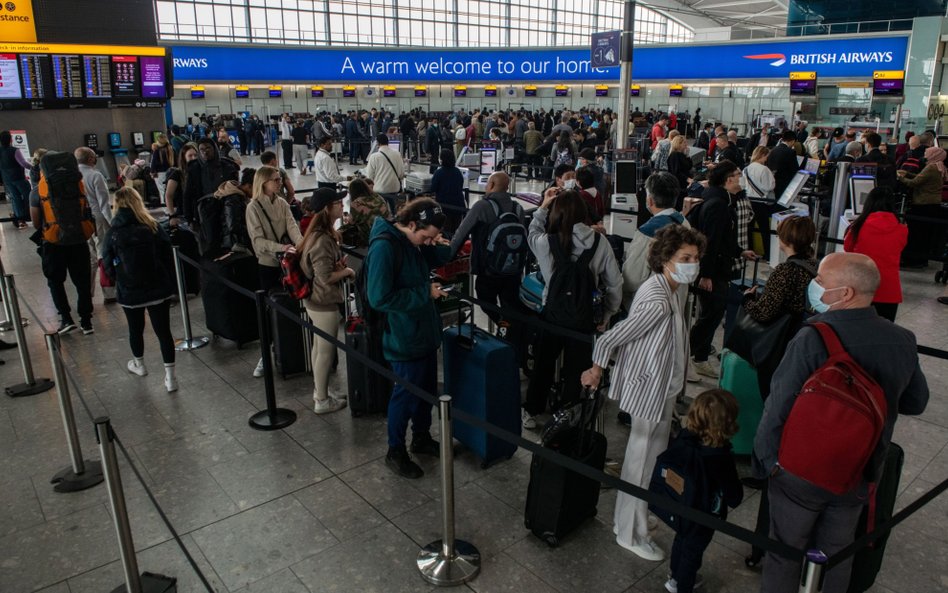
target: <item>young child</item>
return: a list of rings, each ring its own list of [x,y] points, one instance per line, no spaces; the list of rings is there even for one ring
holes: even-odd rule
[[[728,507],[735,508],[742,500],[743,492],[731,450],[730,438],[737,432],[738,403],[730,392],[719,389],[712,389],[699,394],[689,409],[686,421],[686,428],[682,430],[677,439],[698,450],[705,475],[701,481],[707,484],[710,496],[706,497],[710,507],[701,509],[726,519]],[[664,587],[671,593],[690,593],[701,584],[697,574],[705,550],[711,542],[714,533],[712,529],[683,520],[674,540],[670,561],[671,574]]]

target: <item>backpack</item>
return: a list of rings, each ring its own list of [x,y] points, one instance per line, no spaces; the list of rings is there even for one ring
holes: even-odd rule
[[[648,488],[650,492],[660,495],[683,505],[699,510],[710,512],[721,505],[715,503],[715,494],[711,490],[700,451],[695,442],[695,436],[684,432],[669,444],[668,448],[657,457]],[[678,533],[687,522],[678,515],[649,503],[648,510]]]
[[[466,129],[462,127],[459,127],[455,132],[454,136],[456,141],[464,141],[466,138]]]
[[[280,259],[280,263],[282,274],[282,285],[290,296],[298,300],[307,299],[312,293],[312,280],[305,275],[301,265],[301,258],[300,253],[292,252],[285,252]]]
[[[497,276],[515,276],[519,277],[526,263],[527,239],[527,233],[517,213],[518,205],[514,204],[510,211],[502,211],[500,203],[488,197],[487,201],[493,206],[495,218],[486,228],[484,250],[485,255],[484,270],[488,275]]]
[[[916,157],[912,156],[908,156],[903,160],[899,169],[911,173],[916,174],[920,172],[922,168],[921,160]]]
[[[595,233],[593,246],[582,253],[576,261],[572,261],[569,252],[565,253],[557,237],[550,234],[548,243],[554,260],[554,269],[548,284],[547,299],[543,310],[548,320],[563,327],[580,331],[592,331],[595,327],[595,313],[594,294],[597,290],[594,274],[588,267],[599,245],[600,235]]]
[[[357,310],[363,321],[364,329],[370,352],[381,352],[382,337],[387,327],[387,321],[385,313],[376,310],[371,307],[368,297],[368,251],[366,257],[356,276],[355,283],[355,298]],[[397,243],[397,239],[388,233],[384,233],[370,240],[369,248],[374,241],[384,241],[390,243],[393,249],[395,263],[393,277],[397,279],[400,275],[404,256],[401,248]]]
[[[223,200],[218,198],[212,193],[202,197],[197,201],[196,210],[199,222],[198,241],[201,253],[206,256],[214,254],[222,248],[223,238]]]
[[[38,188],[43,218],[42,237],[48,243],[66,245],[74,245],[86,242],[95,234],[95,222],[85,194],[85,190],[78,164],[73,154],[66,152],[50,152],[45,155],[40,163],[41,174]]]
[[[811,325],[820,333],[828,353],[827,361],[809,377],[801,389],[784,425],[778,455],[778,463],[790,473],[837,495],[849,492],[859,484],[881,436],[887,413],[887,403],[883,389],[843,348],[834,330],[827,323],[818,322]]]
[[[568,148],[558,151],[554,160],[554,168],[564,164],[568,165],[572,165],[574,164],[572,155],[570,150]]]

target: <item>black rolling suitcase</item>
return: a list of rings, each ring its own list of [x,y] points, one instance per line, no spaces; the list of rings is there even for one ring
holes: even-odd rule
[[[178,247],[181,254],[196,262],[200,262],[200,255],[196,236],[187,225],[183,223],[174,228],[167,223],[163,223],[163,227],[168,234],[172,245]],[[201,272],[197,267],[190,263],[182,260],[181,262],[186,288],[185,293],[195,295],[199,294],[201,286]]]
[[[255,300],[237,292],[217,279],[218,275],[252,292],[258,290],[259,282],[256,257],[250,255],[234,255],[220,261],[205,261],[205,266],[209,269],[202,272],[203,289],[202,294],[207,329],[215,335],[237,342],[238,346],[257,340],[259,336]]]
[[[534,454],[531,466],[525,513],[525,525],[533,534],[547,542],[551,546],[557,546],[562,538],[573,531],[588,519],[596,515],[600,489],[600,482],[585,477]],[[607,443],[604,435],[591,429],[602,403],[598,392],[594,392],[575,405],[557,412],[544,429],[542,439],[544,445],[601,472],[605,463]]]
[[[882,476],[876,485],[874,501],[864,508],[858,523],[855,538],[862,537],[870,527],[870,507],[874,512],[872,526],[883,524],[892,517],[897,496],[904,458],[904,451],[898,444],[890,443],[887,453]],[[882,566],[886,544],[889,533],[872,542],[869,546],[858,551],[853,558],[852,573],[848,593],[863,593],[871,588]]]
[[[278,310],[271,308],[270,313],[271,318],[273,357],[276,372],[284,378],[309,371],[307,361],[310,353],[307,347],[303,328],[297,323]],[[275,290],[270,293],[271,299],[291,311],[296,311],[299,316],[305,317],[306,313],[302,309],[300,302],[282,290]]]
[[[387,414],[388,405],[393,386],[391,381],[371,370],[353,356],[347,356],[346,365],[348,392],[348,406],[353,417],[358,417],[367,414],[378,413]],[[370,340],[367,335],[364,321],[355,311],[352,283],[346,282],[345,287],[347,314],[345,340],[348,347],[387,367],[381,347],[381,340]]]

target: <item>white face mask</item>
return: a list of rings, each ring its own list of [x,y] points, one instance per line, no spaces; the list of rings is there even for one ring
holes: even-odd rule
[[[566,179],[568,180],[564,180],[564,186],[563,184],[564,189],[569,190],[575,189],[576,185],[576,180],[574,179]]]
[[[675,269],[673,270],[667,268],[673,280],[680,284],[690,284],[697,280],[699,273],[699,263],[689,263],[675,262]]]

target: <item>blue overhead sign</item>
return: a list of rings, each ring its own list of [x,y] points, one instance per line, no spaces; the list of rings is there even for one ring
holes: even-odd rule
[[[619,67],[595,68],[591,62],[589,48],[484,50],[441,50],[270,48],[231,46],[173,46],[174,79],[181,82],[329,82],[350,83],[373,82],[385,83],[432,82],[606,82],[618,80]],[[908,41],[905,35],[860,38],[788,39],[770,42],[635,47],[633,57],[633,81],[734,80],[787,79],[790,71],[816,71],[820,79],[845,78],[871,78],[873,70],[898,70],[905,69]]]
[[[591,52],[590,59],[592,67],[602,68],[618,66],[620,61],[620,45],[621,31],[609,31],[591,34]]]

